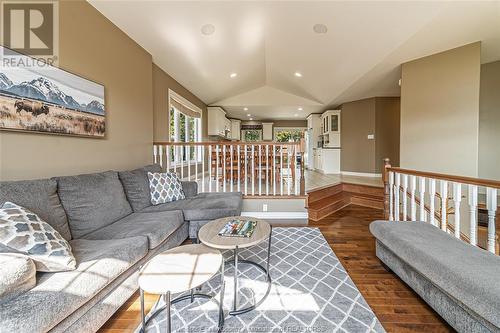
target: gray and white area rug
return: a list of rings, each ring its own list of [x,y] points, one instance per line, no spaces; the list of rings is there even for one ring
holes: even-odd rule
[[[269,294],[263,303],[256,309],[245,314],[234,316],[227,314],[232,307],[233,279],[233,266],[226,264],[224,301],[225,319],[223,333],[237,333],[258,332],[262,333],[287,332],[297,333],[308,332],[314,333],[347,332],[385,332],[382,326],[329,246],[319,229],[306,227],[290,228],[274,227],[272,237],[270,274],[272,278],[272,286]],[[171,319],[172,331],[178,333],[217,332],[218,308],[216,302],[204,299],[197,299],[192,303],[188,300],[172,305]],[[254,266],[239,263],[239,307],[245,307],[261,299],[267,289],[264,274]],[[264,266],[267,257],[267,241],[257,246],[240,251],[240,258],[252,260]],[[166,332],[166,311],[162,311],[149,322],[145,332]],[[201,292],[216,295],[216,300],[220,299],[220,276],[216,276],[204,286]],[[223,256],[228,260],[232,260],[232,251],[226,251]],[[163,298],[160,299],[154,308],[164,306]],[[141,332],[139,327],[136,332]]]

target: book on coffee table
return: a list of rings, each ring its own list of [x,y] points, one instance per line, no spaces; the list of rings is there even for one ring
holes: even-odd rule
[[[247,238],[251,237],[254,231],[258,221],[254,221],[248,220],[244,221],[235,219],[226,223],[226,225],[218,232],[219,236],[228,237],[243,237]]]

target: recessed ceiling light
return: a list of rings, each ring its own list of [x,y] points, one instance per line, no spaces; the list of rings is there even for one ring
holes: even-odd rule
[[[294,114],[295,117],[298,117],[298,114]]]
[[[302,77],[302,74],[300,72],[296,72],[293,74],[297,77]]]
[[[206,24],[201,27],[201,33],[204,35],[212,35],[215,31],[215,26],[212,24]]]
[[[315,24],[313,27],[313,31],[316,33],[320,34],[324,34],[327,33],[328,29],[326,25],[322,24]]]
[[[299,106],[298,111],[302,111],[303,109],[304,108],[300,107]]]
[[[248,110],[248,107],[244,107],[243,110],[246,111]]]
[[[251,117],[251,114],[247,114],[248,117]]]
[[[232,78],[234,78],[239,74],[235,73],[231,73],[230,76]]]
[[[250,121],[254,120],[252,119],[254,118],[249,118]]]

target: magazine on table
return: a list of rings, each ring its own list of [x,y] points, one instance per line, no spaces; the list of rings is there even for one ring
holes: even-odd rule
[[[219,232],[219,236],[228,237],[242,237],[247,238],[251,237],[254,231],[258,221],[246,220],[240,220],[236,219],[228,222],[226,224]]]

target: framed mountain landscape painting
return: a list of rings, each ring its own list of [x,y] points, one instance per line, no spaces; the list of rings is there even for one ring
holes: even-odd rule
[[[16,54],[14,58],[10,54],[8,59],[2,58],[0,64],[0,130],[27,131],[56,134],[95,137],[104,137],[106,130],[106,117],[104,99],[104,86],[60,69],[46,64],[37,63],[35,59],[20,54]],[[1,56],[4,57],[3,47],[0,47]]]

